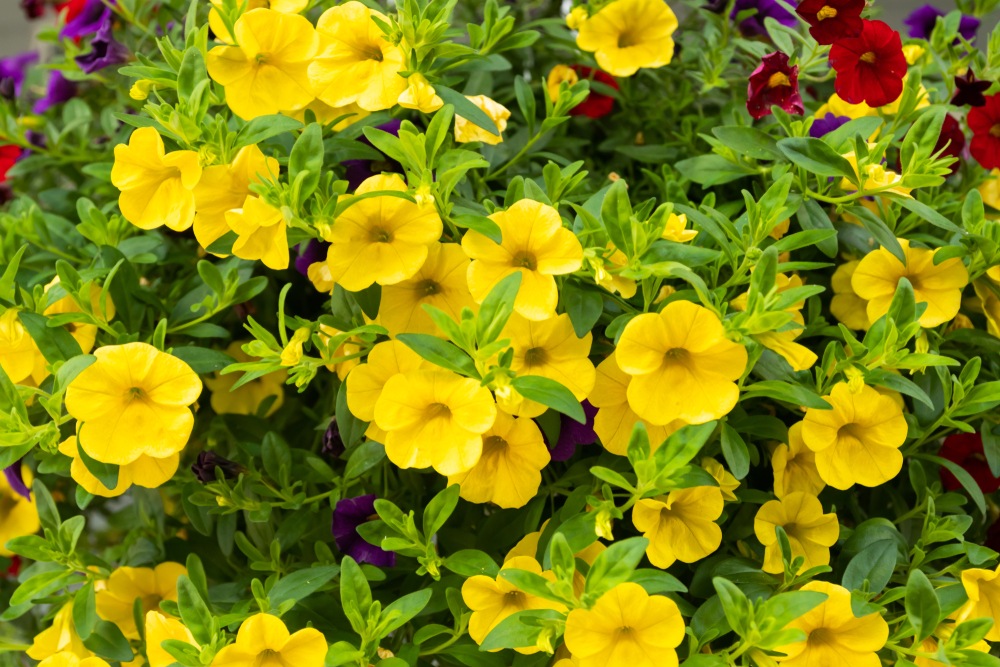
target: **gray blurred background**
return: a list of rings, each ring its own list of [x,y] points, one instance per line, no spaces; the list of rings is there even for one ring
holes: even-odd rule
[[[39,25],[45,23],[45,19],[41,19],[36,23],[27,21],[19,7],[19,0],[0,0],[0,56],[10,55],[29,48],[32,35]],[[902,19],[913,9],[929,2],[949,12],[955,7],[954,0],[879,0],[878,5],[882,10],[887,21],[897,29],[903,28]]]

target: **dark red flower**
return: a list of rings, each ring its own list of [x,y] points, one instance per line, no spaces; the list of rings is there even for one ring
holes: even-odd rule
[[[893,102],[902,94],[903,80],[907,70],[907,63],[903,53],[900,34],[883,22],[863,20],[864,28],[859,36],[839,40],[832,46],[829,58],[830,64],[837,73],[835,84],[836,93],[843,99],[852,104],[866,103],[872,107],[879,107]]]
[[[87,4],[87,0],[69,0],[55,4],[57,13],[65,12],[64,23],[67,23],[75,19],[83,11]]]
[[[866,4],[864,0],[803,0],[796,8],[797,14],[810,25],[810,33],[819,44],[828,45],[847,37],[855,37],[861,34],[863,27],[863,21],[860,15]]]
[[[776,105],[788,113],[800,115],[804,113],[803,101],[798,89],[798,67],[789,65],[789,57],[781,52],[775,52],[764,56],[761,63],[749,77],[747,108],[753,118],[759,119],[772,113],[771,106]]]
[[[568,112],[574,116],[586,116],[592,119],[598,119],[609,114],[612,110],[615,101],[614,97],[598,92],[592,88],[587,98]],[[571,69],[582,79],[588,79],[610,87],[617,91],[620,87],[615,78],[602,70],[582,65],[570,65]]]
[[[1000,489],[1000,478],[994,477],[985,458],[983,444],[981,436],[975,433],[962,433],[947,437],[938,453],[940,457],[953,462],[965,469],[973,478],[982,491],[987,494],[992,493]],[[943,466],[940,471],[942,483],[947,490],[952,491],[960,489],[961,485],[957,478]]]
[[[970,110],[967,117],[967,122],[974,135],[970,145],[970,151],[973,158],[984,168],[990,170],[1000,167],[1000,93],[986,97],[984,105]]]
[[[20,572],[22,561],[20,557],[16,555],[10,556],[10,563],[5,572],[7,577],[12,579],[17,577]]]
[[[956,106],[966,106],[979,107],[986,104],[985,92],[991,87],[992,83],[988,81],[978,80],[975,76],[973,70],[969,68],[964,77],[956,76],[954,81],[956,89],[951,103]]]
[[[13,145],[0,145],[0,183],[6,182],[8,170],[12,167],[21,155],[22,151],[20,147]]]
[[[966,138],[958,121],[950,115],[946,115],[944,121],[939,138],[934,148],[935,153],[943,149],[942,156],[947,156],[961,159],[961,155],[966,143]],[[961,163],[956,161],[951,168],[951,174],[957,172]]]
[[[45,4],[43,0],[21,0],[20,5],[25,15],[29,20],[33,20],[39,18],[44,15],[45,9]]]

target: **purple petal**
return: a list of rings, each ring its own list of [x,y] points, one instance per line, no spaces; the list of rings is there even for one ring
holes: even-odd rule
[[[53,71],[50,75],[46,95],[35,103],[33,110],[36,114],[42,114],[52,107],[65,102],[73,98],[77,92],[77,87],[75,83],[69,80],[59,71]]]
[[[25,78],[28,67],[37,61],[39,57],[36,52],[26,52],[5,58],[0,58],[0,79],[10,79],[13,83],[15,95],[19,95]]]
[[[372,518],[375,513],[374,502],[376,497],[373,493],[353,498],[347,498],[339,500],[334,509],[331,529],[336,545],[341,552],[350,556],[360,563],[367,563],[380,567],[391,567],[395,565],[395,553],[384,550],[377,546],[369,544],[357,531],[358,527]]]
[[[67,22],[60,33],[60,37],[78,39],[96,33],[100,28],[111,20],[111,11],[102,0],[87,0],[81,12],[71,20]]]
[[[560,434],[555,446],[550,448],[550,456],[553,461],[565,461],[572,457],[578,446],[594,444],[599,438],[593,428],[597,409],[588,402],[584,400],[581,404],[586,416],[586,423],[582,424],[564,415],[561,418]]]
[[[756,9],[757,13],[749,18],[744,20],[740,24],[741,31],[748,35],[756,35],[763,36],[767,35],[765,20],[768,16],[789,27],[794,27],[798,24],[795,17],[774,0],[737,0],[730,15],[731,19],[735,20],[739,13],[751,9]],[[793,0],[792,4],[796,4]]]
[[[850,121],[850,118],[846,116],[838,116],[832,113],[827,113],[824,117],[816,119],[810,128],[810,136],[814,138],[820,138],[833,131]]]
[[[91,42],[91,51],[74,59],[85,73],[91,74],[110,66],[126,62],[129,56],[129,51],[122,45],[112,38],[112,26],[110,19],[98,30]]]
[[[22,475],[22,464],[20,460],[4,469],[4,474],[8,483],[12,490],[22,496],[26,499],[31,500],[30,491],[24,482]]]

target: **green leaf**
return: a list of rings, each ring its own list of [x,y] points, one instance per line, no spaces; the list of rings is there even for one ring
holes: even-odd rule
[[[277,608],[283,603],[290,600],[297,602],[308,597],[320,589],[339,574],[340,568],[335,565],[316,565],[309,568],[299,570],[279,579],[269,593],[269,599],[272,607]]]
[[[96,623],[93,633],[83,642],[84,646],[103,658],[114,661],[123,662],[131,661],[134,656],[128,641],[116,625],[106,620],[100,620]]]
[[[649,543],[648,539],[641,537],[634,537],[616,542],[598,555],[588,572],[585,585],[585,594],[596,599],[619,584],[628,581],[644,555]]]
[[[502,242],[502,232],[499,226],[492,220],[485,216],[473,214],[460,214],[452,217],[452,222],[461,227],[469,229],[485,236],[498,245]]]
[[[378,639],[385,637],[390,633],[406,624],[424,609],[430,600],[433,592],[430,588],[410,593],[398,598],[384,608],[380,617],[381,621]]]
[[[177,603],[182,620],[199,644],[204,645],[211,642],[215,633],[213,616],[207,604],[187,575],[181,575],[177,581]]]
[[[727,423],[722,426],[721,443],[723,455],[731,472],[736,479],[743,479],[749,471],[750,463],[749,452],[746,444],[738,432]]]
[[[906,256],[894,232],[887,227],[884,221],[867,208],[857,205],[845,207],[845,212],[854,216],[859,219],[863,226],[871,235],[879,245],[889,251],[905,265],[906,261]]]
[[[492,558],[482,551],[474,549],[465,549],[453,553],[444,560],[444,567],[461,576],[467,578],[478,575],[494,578],[498,575],[500,568]]]
[[[78,636],[83,640],[89,638],[97,624],[98,618],[96,611],[96,598],[93,582],[89,582],[77,591],[74,597],[72,611],[74,628]]]
[[[852,558],[845,569],[841,585],[850,590],[859,590],[867,579],[869,583],[869,590],[873,595],[881,592],[889,582],[897,562],[897,544],[895,540],[889,539],[882,539],[869,544]]]
[[[295,142],[289,155],[288,166],[288,181],[293,184],[297,202],[304,202],[315,190],[321,177],[324,159],[324,148],[322,134],[323,127],[318,123],[311,123],[302,133]]]
[[[939,228],[952,233],[957,233],[963,236],[967,235],[967,232],[945,217],[935,209],[913,198],[891,193],[884,193],[897,202],[904,208],[916,214],[920,218]]]
[[[669,436],[666,441],[654,452],[654,457],[658,470],[662,472],[676,470],[688,464],[701,450],[717,426],[717,422],[713,421],[704,424],[684,426]]]
[[[930,636],[936,628],[940,619],[941,611],[940,603],[932,585],[924,572],[919,569],[915,569],[910,572],[905,591],[905,608],[908,619],[915,629],[915,640],[919,642]]]
[[[796,165],[805,169],[815,175],[830,177],[841,177],[856,181],[857,177],[850,163],[826,143],[820,139],[809,137],[794,137],[778,141],[777,146],[783,155]]]
[[[741,154],[755,159],[766,160],[773,160],[782,156],[775,140],[768,134],[756,128],[747,126],[720,126],[712,129],[712,134],[728,147]]]
[[[434,90],[445,104],[453,106],[457,115],[492,134],[499,135],[500,131],[492,119],[464,95],[452,89],[435,83]]]
[[[0,299],[13,303],[16,290],[16,285],[17,273],[19,269],[20,262],[29,245],[25,242],[18,250],[4,269],[3,273],[0,277]]]
[[[454,511],[459,499],[460,488],[459,484],[451,484],[434,496],[427,505],[424,511],[422,523],[424,536],[428,539],[439,531]]]
[[[356,632],[360,633],[364,632],[369,611],[372,605],[372,599],[370,587],[364,574],[354,559],[346,555],[341,562],[340,592],[342,608]]]
[[[987,507],[985,498],[978,484],[972,476],[961,466],[951,461],[938,456],[922,454],[912,454],[913,457],[929,461],[946,468],[956,477],[962,486],[972,499],[983,516],[987,516]]]
[[[386,458],[384,444],[371,440],[367,440],[361,444],[351,452],[348,461],[344,474],[344,480],[356,479]]]
[[[47,361],[51,364],[61,361],[65,361],[81,355],[82,351],[78,343],[64,327],[48,327],[48,317],[25,311],[21,311],[18,315],[22,323]]]
[[[554,380],[542,376],[522,375],[513,379],[510,385],[525,398],[542,404],[570,417],[581,424],[586,423],[586,417],[581,403],[577,400],[569,389]]]
[[[463,351],[453,344],[431,335],[407,333],[398,335],[397,339],[415,351],[418,355],[436,365],[464,376],[476,378],[478,374],[473,360]]]
[[[78,443],[77,452],[79,457],[89,472],[97,478],[99,482],[109,490],[114,490],[118,484],[120,469],[118,465],[103,463],[93,458],[88,454],[83,446],[79,444],[79,438]],[[80,431],[82,434],[83,429],[87,428],[87,424],[80,424]]]
[[[193,346],[180,346],[172,348],[171,354],[186,363],[195,373],[200,375],[218,371],[237,361],[223,352],[208,348]]]
[[[532,610],[518,611],[505,618],[492,629],[482,641],[479,648],[483,651],[492,651],[507,648],[519,648],[535,646],[544,627],[539,621],[546,620],[554,623],[563,619],[564,613],[550,609]]]
[[[679,580],[674,576],[660,570],[652,569],[639,569],[634,571],[627,581],[638,584],[650,595],[660,594],[674,592],[682,593],[687,591],[687,587]]]
[[[994,425],[988,420],[983,420],[980,431],[984,446],[984,453],[992,475],[995,477],[1000,477],[1000,436],[995,433],[993,429]]]
[[[480,306],[477,317],[477,340],[481,348],[497,339],[509,320],[514,308],[514,303],[523,279],[522,271],[517,271],[500,280],[490,291]]]
[[[600,291],[592,289],[585,289],[577,286],[570,282],[565,282],[560,294],[564,310],[570,318],[576,336],[582,338],[593,330],[603,313],[604,307],[603,297]]]
[[[632,256],[635,251],[632,236],[632,208],[629,201],[627,183],[621,179],[613,183],[605,194],[601,207],[601,220],[613,244],[628,256]]]
[[[836,257],[838,249],[836,230],[828,215],[818,202],[812,199],[805,199],[797,212],[796,217],[802,230],[819,231],[833,231],[834,235],[816,242],[816,247],[826,256],[832,258]]]
[[[260,143],[272,137],[291,132],[302,127],[302,122],[288,116],[279,114],[258,116],[247,123],[237,134],[234,149],[237,150],[243,147]]]
[[[712,582],[719,597],[725,616],[733,630],[741,636],[745,636],[753,617],[749,600],[736,584],[722,577],[713,577]]]
[[[744,394],[740,400],[755,398],[766,397],[808,408],[825,409],[832,409],[831,405],[814,392],[800,385],[776,380],[768,380],[755,383],[744,388]]]
[[[88,354],[89,355],[80,355],[70,359],[61,366],[56,374],[53,391],[56,392],[67,388],[74,379],[84,370],[96,361],[96,356]]]

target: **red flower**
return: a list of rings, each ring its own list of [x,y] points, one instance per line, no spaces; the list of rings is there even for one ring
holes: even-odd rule
[[[587,98],[571,110],[570,114],[574,116],[586,116],[592,119],[598,119],[610,113],[616,100],[612,96],[603,94],[591,89]],[[588,79],[610,87],[617,91],[620,87],[615,78],[602,70],[582,65],[570,65],[571,69],[582,79]]]
[[[942,127],[938,140],[933,150],[935,153],[944,149],[942,156],[947,156],[961,159],[962,150],[965,148],[966,138],[959,123],[952,115],[946,115]],[[951,173],[956,173],[959,168],[960,162],[955,162],[951,168]]]
[[[10,556],[10,564],[5,572],[6,576],[13,579],[17,577],[20,571],[22,563],[21,558],[16,555]]]
[[[798,89],[798,67],[789,65],[789,57],[781,52],[775,52],[764,56],[761,63],[749,77],[747,108],[753,118],[758,119],[771,114],[771,105],[777,105],[788,113],[800,115],[804,113],[803,101]]]
[[[985,459],[983,444],[980,434],[961,433],[947,437],[938,453],[940,457],[956,463],[969,473],[983,492],[989,494],[1000,489],[1000,478],[994,477]],[[943,485],[947,490],[952,491],[960,489],[961,485],[955,476],[945,468],[941,468],[940,473]]]
[[[87,3],[86,0],[67,0],[67,1],[56,4],[56,11],[57,13],[65,11],[64,23],[68,23],[78,16],[83,10]]]
[[[796,11],[798,15],[810,25],[810,33],[819,44],[829,45],[848,37],[856,37],[862,33],[863,27],[861,13],[865,6],[865,0],[803,0],[798,6]]]
[[[7,172],[15,163],[21,155],[22,151],[20,147],[13,145],[0,145],[0,183],[6,182]]]
[[[839,40],[832,46],[829,58],[830,64],[837,73],[835,84],[836,93],[843,99],[852,104],[866,103],[872,107],[879,107],[893,102],[901,95],[903,88],[903,78],[907,70],[907,63],[903,53],[900,34],[883,22],[863,20],[863,31],[859,36]]]
[[[986,97],[985,105],[973,108],[968,113],[967,122],[974,135],[970,145],[970,153],[984,169],[991,169],[1000,168],[1000,93]]]

